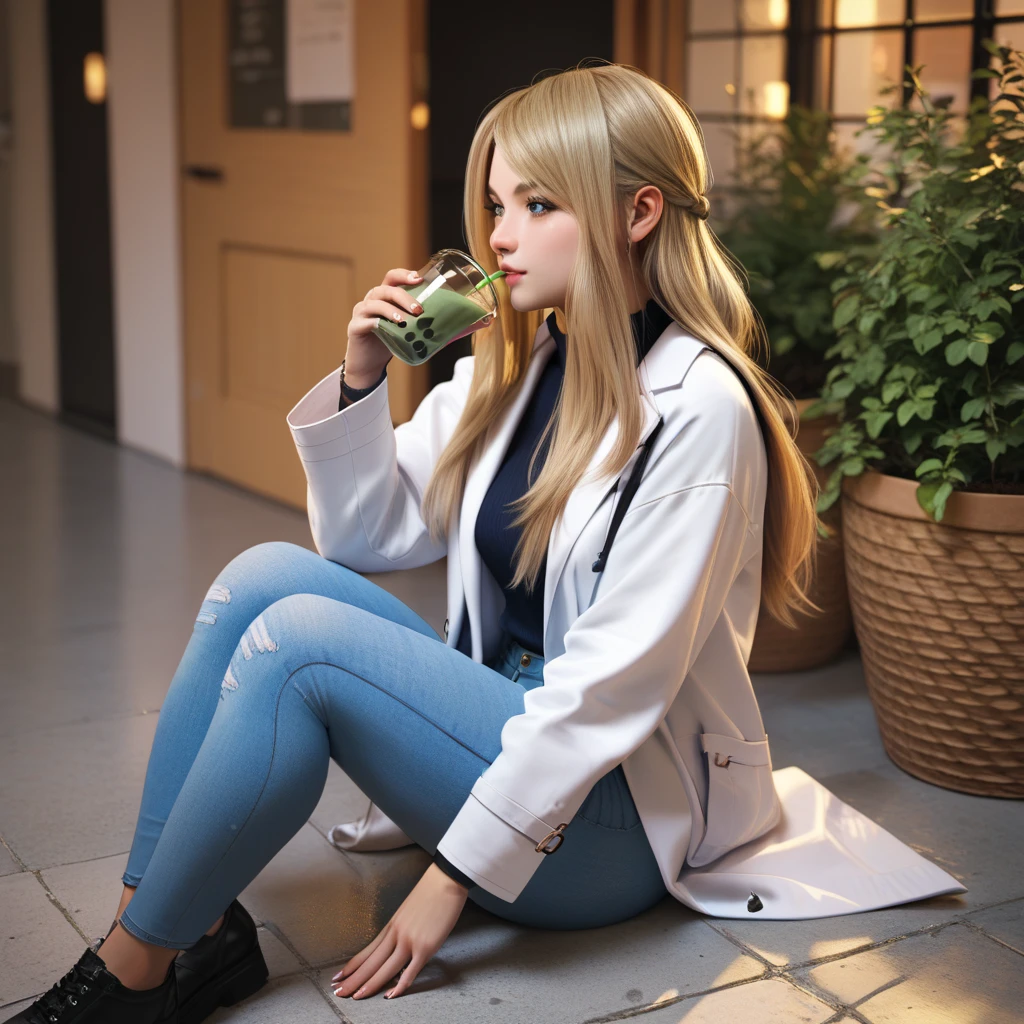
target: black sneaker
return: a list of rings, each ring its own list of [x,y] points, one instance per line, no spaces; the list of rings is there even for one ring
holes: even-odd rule
[[[257,992],[267,981],[268,971],[259,943],[255,923],[243,906],[235,899],[225,912],[223,924],[213,936],[205,935],[192,947],[179,953],[174,963],[177,980],[180,1024],[198,1024],[221,1006],[231,1006]]]
[[[140,990],[126,988],[106,968],[104,962],[91,948],[87,948],[73,968],[56,984],[29,1007],[8,1020],[8,1024],[133,1024],[178,1024],[176,978],[173,968],[169,968],[164,982],[155,988]]]

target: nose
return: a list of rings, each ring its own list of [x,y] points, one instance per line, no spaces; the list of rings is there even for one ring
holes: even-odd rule
[[[490,237],[490,244],[493,251],[500,255],[514,252],[516,248],[510,227],[508,223],[508,218],[503,218],[502,223],[495,226]]]

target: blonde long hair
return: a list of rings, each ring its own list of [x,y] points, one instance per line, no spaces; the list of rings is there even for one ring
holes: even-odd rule
[[[645,417],[637,385],[636,354],[623,275],[626,228],[634,194],[644,185],[656,185],[665,197],[660,221],[640,244],[642,277],[652,296],[682,328],[714,349],[743,376],[759,409],[770,470],[763,530],[762,606],[779,621],[794,626],[793,610],[820,609],[806,596],[817,548],[816,480],[794,442],[787,401],[772,378],[750,357],[751,348],[764,344],[763,327],[740,282],[741,271],[697,211],[703,210],[711,175],[700,126],[684,101],[640,70],[627,65],[607,64],[567,69],[502,98],[483,117],[475,133],[467,163],[464,214],[470,253],[490,273],[499,268],[489,242],[494,220],[484,207],[493,147],[498,143],[510,167],[578,221],[578,254],[568,280],[565,315],[570,341],[560,397],[544,432],[555,430],[541,474],[513,505],[522,531],[513,556],[513,587],[524,581],[533,590],[555,525],[616,412],[620,427],[616,444],[597,472],[618,476],[639,444]],[[500,287],[498,319],[473,336],[474,368],[468,399],[452,437],[440,457],[425,492],[421,509],[432,538],[439,543],[461,501],[469,470],[522,384],[545,311],[518,312]],[[538,450],[534,451],[527,471],[531,480]]]

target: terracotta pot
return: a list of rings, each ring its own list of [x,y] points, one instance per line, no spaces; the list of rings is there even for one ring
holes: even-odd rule
[[[990,796],[1024,798],[1024,496],[953,492],[941,523],[934,523],[916,503],[916,482],[871,471],[845,481],[842,500],[847,570],[856,632],[860,642],[867,684],[887,752],[897,765],[919,778],[950,789]]]
[[[836,657],[850,638],[852,624],[842,546],[841,512],[838,503],[821,516],[821,520],[836,531],[832,538],[819,541],[817,567],[809,595],[824,611],[811,615],[797,614],[797,626],[794,630],[781,624],[763,609],[759,616],[748,667],[751,672],[774,672],[807,670],[827,663]],[[822,486],[831,472],[831,467],[819,467],[809,456],[824,444],[825,432],[836,425],[836,417],[829,416],[797,422],[796,444],[812,467]],[[795,402],[795,417],[799,417],[816,399],[800,399]]]

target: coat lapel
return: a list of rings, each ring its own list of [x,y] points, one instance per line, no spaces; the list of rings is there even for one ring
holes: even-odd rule
[[[556,525],[549,542],[544,595],[544,625],[548,624],[555,594],[574,544],[588,522],[617,481],[607,477],[595,478],[596,470],[617,442],[620,420],[615,416],[604,433],[581,481],[570,495],[562,516]],[[679,386],[687,370],[704,345],[685,333],[674,321],[660,335],[638,368],[638,373],[645,418],[637,451],[653,430],[662,414],[655,396],[660,390]],[[618,479],[627,478],[635,460],[635,455],[620,473]]]
[[[483,661],[481,622],[481,580],[482,564],[475,542],[475,523],[484,497],[499,467],[543,369],[556,347],[546,323],[542,323],[535,340],[532,360],[519,393],[468,476],[459,517],[459,556],[466,610],[471,631],[472,657],[479,662]],[[544,625],[548,623],[555,593],[574,543],[615,482],[610,477],[596,478],[595,471],[612,449],[618,437],[619,424],[617,415],[605,430],[580,482],[570,495],[566,507],[549,540],[544,592]],[[655,397],[659,391],[680,385],[694,359],[705,346],[673,322],[662,333],[638,368],[645,418],[640,444],[646,439],[657,423],[661,413]],[[622,471],[627,475],[632,461]]]

